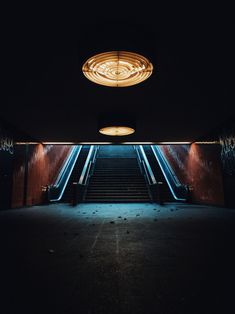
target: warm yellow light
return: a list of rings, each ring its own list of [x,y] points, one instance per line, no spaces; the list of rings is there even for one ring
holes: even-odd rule
[[[135,130],[133,128],[125,126],[107,126],[109,127],[104,127],[99,130],[100,133],[105,135],[114,136],[124,136],[129,135],[135,132]]]
[[[129,52],[123,51],[112,51],[98,54],[88,59],[83,65],[82,70],[85,76],[90,80],[98,84],[113,87],[124,87],[128,86],[135,85],[147,79],[151,75],[153,70],[153,66],[149,60],[143,56],[136,53]]]

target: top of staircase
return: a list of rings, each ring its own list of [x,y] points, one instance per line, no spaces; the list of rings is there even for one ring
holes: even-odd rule
[[[136,153],[132,145],[101,145],[98,152],[97,157],[98,158],[136,158]]]

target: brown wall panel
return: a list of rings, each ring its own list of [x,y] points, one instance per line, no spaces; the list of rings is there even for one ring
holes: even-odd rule
[[[204,145],[193,144],[191,145],[163,145],[161,146],[167,158],[179,179],[184,184],[188,185],[192,188],[191,195],[193,202],[198,203],[224,206],[223,182],[220,155],[221,149],[219,145]]]
[[[42,187],[51,184],[55,179],[57,174],[69,152],[72,146],[66,145],[46,145],[38,144],[36,145],[29,145],[28,156],[27,155],[28,163],[27,192],[26,205],[30,206],[32,205],[41,204],[43,201],[43,196]],[[25,160],[23,156],[19,151],[19,155],[16,158],[13,180],[13,190],[12,207],[19,207],[24,205],[24,191]]]

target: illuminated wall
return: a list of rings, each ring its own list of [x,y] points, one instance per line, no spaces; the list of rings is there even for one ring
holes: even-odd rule
[[[193,144],[191,145],[161,145],[165,155],[181,182],[190,186],[192,190],[191,191],[192,202],[197,203],[224,206],[223,177],[220,155],[221,149],[220,145],[204,145]]]
[[[67,145],[46,145],[39,144],[35,145],[28,145],[28,151],[26,145],[16,145],[15,150],[15,158],[13,176],[12,208],[31,205],[40,204],[44,201],[43,186],[49,185],[52,183],[69,152],[72,146]]]

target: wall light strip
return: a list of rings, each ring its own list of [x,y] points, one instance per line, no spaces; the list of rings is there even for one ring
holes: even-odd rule
[[[192,144],[192,142],[186,141],[181,141],[183,142],[180,141],[178,142],[157,142],[157,144],[162,145],[181,145],[188,144]]]
[[[197,141],[193,143],[196,144],[201,144],[199,145],[203,144],[207,144],[205,145],[212,144],[220,144],[220,142],[218,141]]]
[[[14,142],[14,145],[33,145],[42,144],[40,142]]]
[[[47,145],[76,145],[81,143],[69,142],[42,142],[42,144]]]

